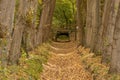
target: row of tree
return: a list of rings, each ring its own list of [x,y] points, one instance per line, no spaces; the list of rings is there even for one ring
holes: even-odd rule
[[[87,2],[83,4],[87,4],[87,7],[85,8],[81,11],[81,6],[83,3],[81,2],[85,0],[77,0],[77,4],[78,11],[77,9],[78,15],[78,19],[79,33],[78,35],[81,36],[78,39],[82,45],[86,46],[87,47],[91,48],[91,50],[97,54],[102,54],[102,63],[106,63],[110,62],[110,72],[116,72],[120,73],[120,47],[119,49],[120,43],[120,38],[119,40],[120,34],[120,0],[87,0]],[[86,26],[83,26],[83,21],[81,17],[83,17],[84,13],[83,14],[84,9],[86,12],[86,16],[84,17],[86,22]],[[81,15],[83,16],[80,16]]]
[[[10,2],[7,0],[0,0],[0,58],[2,62],[2,65],[11,65],[18,64],[20,56],[21,56],[21,50],[23,50],[23,48],[26,52],[35,48],[36,47],[41,44],[48,39],[48,36],[50,28],[52,22],[52,18],[55,2],[55,0],[42,0],[44,1],[38,0],[11,0]],[[40,11],[42,8],[42,12]],[[38,22],[39,20],[39,24]],[[40,13],[42,14],[39,14]]]
[[[53,14],[55,6],[56,0],[11,0],[9,3],[8,0],[0,0],[0,55],[3,66],[4,65],[10,64],[8,65],[18,64],[20,56],[21,56],[21,48],[25,50],[26,52],[33,49],[44,42],[48,40],[51,35],[50,36],[50,31],[52,22]],[[120,53],[119,55],[120,48],[119,50],[120,42],[119,36],[120,34],[120,0],[76,0],[77,14],[76,18],[77,22],[78,29],[77,30],[77,39],[78,43],[87,47],[88,47],[97,54],[102,53],[103,59],[102,58],[102,63],[110,61],[111,63],[110,72],[120,72]],[[65,19],[67,24],[70,21],[65,17],[68,16],[64,14]],[[64,9],[62,13],[65,13]],[[73,7],[75,5],[73,2]],[[38,10],[39,6],[40,8],[38,12]],[[73,12],[74,12],[74,8],[73,8]],[[71,1],[73,0],[68,0]],[[74,16],[75,18],[75,13]]]

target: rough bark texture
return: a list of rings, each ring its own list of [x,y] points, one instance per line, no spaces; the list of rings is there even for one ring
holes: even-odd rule
[[[96,6],[99,7],[97,6],[101,7],[99,9],[99,20],[98,27],[99,25],[97,32],[98,32],[96,36],[96,40],[95,44],[94,51],[97,55],[100,54],[101,54],[102,47],[101,43],[102,45],[102,36],[103,28],[102,23],[103,19],[102,21],[103,15],[103,14],[105,10],[104,11],[105,0],[99,0],[100,5]]]
[[[27,3],[27,0],[20,0],[19,5],[18,11],[17,16],[18,14],[16,24],[15,25],[13,34],[12,39],[10,50],[8,62],[9,65],[18,64],[19,59],[20,55],[21,42],[22,40],[23,31],[26,25],[24,24],[26,23],[25,20],[25,16],[28,10],[27,5],[28,1]]]
[[[19,3],[19,5],[18,10],[16,14],[17,14],[17,18],[14,29],[12,39],[13,37],[10,49],[10,52],[8,62],[9,60],[8,64],[18,64],[19,58],[21,54],[20,50],[21,48],[21,44],[23,44],[22,47],[24,48],[26,52],[34,47],[34,42],[35,44],[34,40],[36,39],[35,36],[36,31],[35,28],[35,23],[36,17],[35,19],[36,15],[35,17],[36,12],[37,4],[36,6],[37,0],[32,1],[24,0],[20,0]],[[21,42],[23,41],[23,43]],[[23,37],[23,40],[22,39]]]
[[[82,46],[83,45],[83,41],[84,33],[84,26],[82,25],[81,18],[81,14],[80,7],[81,9],[80,4],[82,3],[81,0],[77,0],[76,3],[77,1],[77,29],[76,27],[77,31],[77,41],[79,45],[79,42]]]
[[[10,51],[8,62],[8,64],[12,65],[13,64],[18,64],[19,58],[21,54],[20,49],[21,51],[21,43],[22,45],[22,49],[23,47],[26,52],[31,49],[35,46],[34,43],[35,43],[34,40],[36,39],[35,36],[36,32],[35,34],[36,29],[35,28],[35,24],[36,18],[35,18],[36,16],[37,0],[32,1],[26,0],[20,0],[19,3],[19,5],[17,13],[17,19],[16,21],[14,30],[12,40]],[[23,37],[23,41],[22,39]]]
[[[85,32],[86,40],[86,44],[85,42],[86,47],[90,47],[92,51],[94,48],[96,39],[97,31],[99,27],[99,0],[87,0],[87,15],[86,26],[85,30],[86,34]]]
[[[119,3],[119,9],[118,10],[116,22],[114,32],[113,43],[112,50],[113,48],[112,53],[112,58],[111,63],[110,72],[115,73],[113,72],[118,73],[120,73],[120,1],[118,0],[116,1],[118,1],[116,5],[116,9],[117,11],[117,7]]]
[[[102,46],[101,44],[102,48],[102,52],[103,56],[102,62],[109,62],[111,58],[112,48],[113,36],[115,25],[116,18],[117,12],[119,10],[115,9],[118,7],[119,0],[106,0],[105,5],[105,7],[104,11],[105,9],[104,13],[102,26],[103,26],[102,41]]]
[[[36,23],[37,11],[38,1],[37,0],[33,0],[31,1],[30,1],[26,4],[28,4],[27,8],[28,10],[27,15],[26,19],[27,17],[26,24],[26,28],[24,29],[22,42],[22,46],[27,53],[29,50],[33,50],[36,45]]]
[[[56,0],[43,0],[43,10],[42,11],[40,23],[38,33],[38,44],[42,44],[40,43],[47,41],[51,35],[50,36],[50,31],[52,22],[52,18],[55,6],[55,4]]]
[[[7,60],[7,56],[9,53],[10,45],[11,41],[11,37],[13,26],[14,16],[15,4],[15,0],[11,0],[10,2],[7,0],[0,0],[0,36],[1,34],[0,41],[0,57],[2,53],[2,58],[3,64],[6,64]]]

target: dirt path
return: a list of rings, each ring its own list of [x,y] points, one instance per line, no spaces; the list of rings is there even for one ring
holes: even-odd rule
[[[50,47],[51,47],[50,54],[50,58],[48,60],[47,64],[42,65],[44,66],[44,68],[43,72],[41,76],[41,80],[92,80],[92,78],[90,74],[85,70],[80,60],[79,54],[77,54],[77,50],[75,44],[71,43],[52,43]],[[72,48],[72,52],[71,50]],[[70,47],[71,46],[73,47]]]

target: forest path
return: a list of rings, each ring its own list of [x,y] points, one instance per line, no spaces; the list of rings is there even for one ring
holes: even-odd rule
[[[73,43],[70,42],[66,43],[58,43],[54,42],[50,44],[50,56],[47,63],[43,65],[44,69],[41,75],[41,80],[92,80],[92,78],[90,74],[85,70],[83,65],[81,61],[80,60],[80,56],[81,55],[77,54],[77,49],[75,43],[71,42]]]

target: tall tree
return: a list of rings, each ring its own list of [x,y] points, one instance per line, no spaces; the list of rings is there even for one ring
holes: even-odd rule
[[[97,9],[99,6],[99,17],[98,15],[99,19],[99,25],[98,23],[99,26],[97,32],[98,32],[96,36],[95,35],[96,39],[95,43],[94,52],[97,54],[101,54],[102,47],[101,43],[102,45],[102,36],[103,28],[102,23],[103,19],[102,21],[103,15],[103,14],[105,10],[104,11],[105,0],[99,0],[99,4],[101,5],[97,5]]]
[[[87,15],[86,22],[85,35],[86,37],[84,38],[86,39],[85,42],[86,40],[85,45],[86,47],[90,47],[91,49],[92,50],[93,50],[95,46],[96,38],[99,26],[100,26],[99,23],[99,0],[87,0]]]
[[[82,12],[81,8],[82,0],[78,0],[76,1],[77,7],[77,28],[76,26],[77,32],[77,41],[79,45],[79,42],[82,46],[83,44],[83,43],[84,39],[83,41],[84,35],[84,27],[82,23],[82,18],[81,20],[82,13],[80,12]]]
[[[116,5],[115,3],[116,7],[116,11],[118,9],[117,17],[115,25],[114,34],[113,39],[112,52],[112,58],[111,63],[110,72],[115,73],[120,73],[120,47],[119,49],[120,45],[120,1],[118,0],[116,0]],[[117,7],[119,4],[119,8]]]
[[[6,65],[7,60],[7,56],[9,53],[11,40],[11,36],[13,28],[14,16],[15,4],[15,0],[11,0],[10,2],[7,0],[0,0],[0,36],[1,34],[0,41],[0,57],[2,54],[2,57],[3,61],[2,59],[3,63],[5,63]]]
[[[55,6],[55,4],[56,0],[43,0],[43,8],[41,16],[39,28],[38,33],[38,44],[42,44],[41,43],[46,41],[47,40],[48,40],[51,35],[50,36],[50,31],[51,27],[53,14]]]
[[[38,0],[32,0],[28,2],[27,3],[28,6],[26,6],[28,10],[27,11],[25,18],[26,26],[24,29],[22,39],[22,47],[27,54],[29,52],[27,51],[33,50],[36,45],[36,32],[37,28],[36,30],[37,24],[36,26],[37,20],[38,15],[37,17],[37,15],[38,11],[37,13],[38,5]]]
[[[115,25],[116,19],[118,8],[119,0],[106,0],[105,3],[105,5],[103,17],[102,26],[103,30],[101,39],[103,40],[101,40],[102,42],[101,44],[102,48],[102,53],[103,57],[102,62],[109,62],[111,58],[112,48],[113,37]]]
[[[29,12],[30,4],[29,6],[30,1],[26,0],[19,0],[19,5],[18,10],[16,14],[17,14],[17,17],[15,25],[13,34],[12,39],[10,50],[8,62],[9,65],[18,64],[19,59],[21,54],[20,51],[22,38],[24,29],[26,28],[27,24],[26,20],[27,22],[26,18],[27,20],[26,16],[27,18],[27,13]]]
[[[23,19],[24,19],[26,7],[25,6],[27,2],[25,1],[27,0],[20,0],[18,10],[19,14],[17,13],[15,13],[19,16],[17,16],[17,20],[14,28],[12,39],[10,50],[8,61],[9,66],[10,65],[14,64],[18,64],[18,60],[20,55],[20,49],[21,43],[21,39],[24,27],[25,27],[24,23],[25,23]]]

